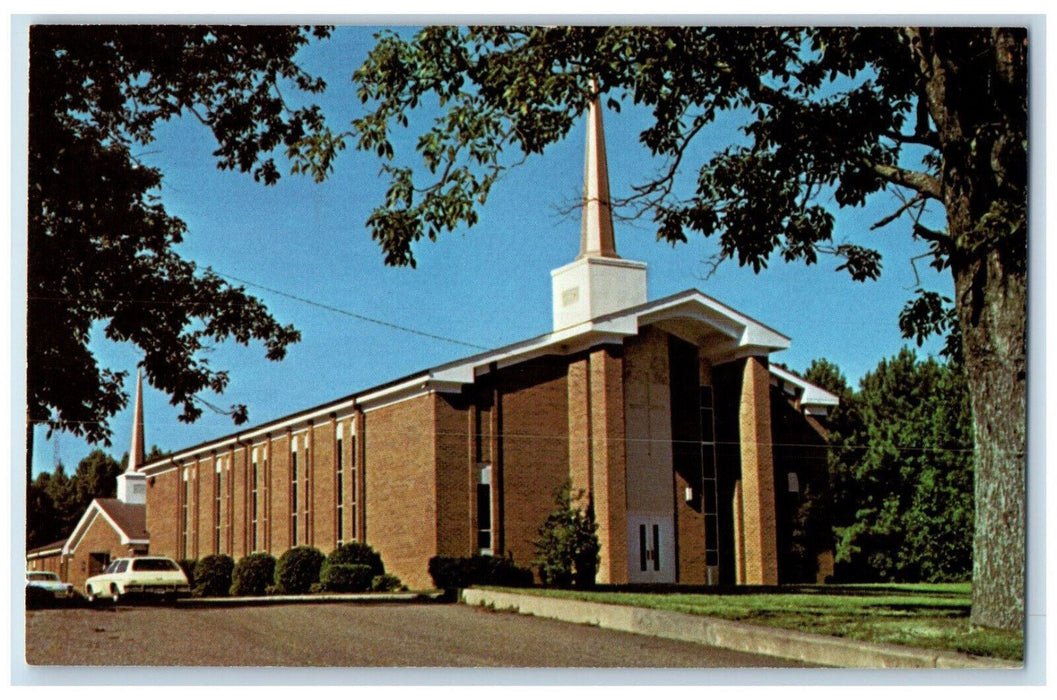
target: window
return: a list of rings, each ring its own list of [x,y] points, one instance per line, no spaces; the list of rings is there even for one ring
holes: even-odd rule
[[[787,488],[790,493],[799,493],[800,489],[799,485],[798,476],[796,472],[789,472],[787,478]]]
[[[358,504],[357,497],[357,471],[356,448],[356,437],[353,433],[350,437],[350,456],[349,489],[350,512],[352,536],[352,541],[357,541],[358,537],[358,531],[357,508]]]
[[[492,470],[491,465],[480,465],[478,482],[476,490],[477,510],[477,545],[481,554],[493,555]]]
[[[216,554],[221,552],[222,528],[222,498],[221,494],[222,484],[222,476],[223,460],[219,460],[216,464],[214,472],[214,537],[213,550]]]
[[[297,451],[298,437],[292,437],[292,448],[290,460],[291,468],[290,514],[290,540],[291,546],[297,546],[298,542],[298,514],[297,510],[298,502],[298,458]]]
[[[339,424],[337,427],[335,451],[336,451],[335,469],[336,501],[336,521],[337,535],[336,540],[338,547],[344,543],[344,501],[343,446],[343,427]]]
[[[252,452],[251,475],[251,521],[250,534],[251,544],[250,551],[254,552],[258,550],[258,465],[257,450],[255,447]]]
[[[189,486],[189,471],[185,469],[183,473],[182,500],[182,546],[184,558],[188,556],[189,550],[189,505],[188,503],[190,491]]]
[[[147,558],[133,560],[133,570],[138,571],[175,571],[180,569],[174,562],[167,559]]]
[[[716,463],[714,417],[714,400],[711,386],[700,386],[700,422],[702,483],[703,489],[702,510],[705,521],[705,549],[706,567],[717,567],[719,563],[718,485]]]

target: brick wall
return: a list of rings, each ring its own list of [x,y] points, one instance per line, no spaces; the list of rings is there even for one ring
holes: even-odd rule
[[[120,536],[103,516],[97,513],[76,545],[76,549],[72,551],[67,568],[67,581],[83,591],[83,585],[88,576],[90,553],[104,552],[108,553],[111,559],[130,556],[131,551],[127,546],[122,545]]]
[[[423,395],[370,411],[365,415],[366,527],[366,541],[379,552],[388,571],[396,575],[410,588],[429,588],[433,585],[427,569],[428,559],[435,554],[437,545],[434,416],[435,396]]]
[[[475,521],[476,451],[472,432],[475,428],[474,407],[466,398],[446,395],[435,395],[436,433],[436,489],[437,537],[436,554],[444,556],[466,556],[474,553],[476,525]]]
[[[179,538],[181,534],[181,511],[178,500],[179,496],[178,489],[182,484],[180,469],[173,469],[152,477],[148,478],[146,505],[146,528],[150,536],[150,553],[179,559]]]
[[[601,583],[626,583],[628,578],[627,546],[625,439],[625,427],[622,348],[608,346],[590,352],[589,374],[591,417],[593,492],[600,545],[600,562],[597,581]]]
[[[497,379],[500,397],[493,422],[499,424],[502,443],[498,470],[493,466],[493,481],[503,500],[495,524],[502,531],[497,554],[511,554],[518,566],[528,566],[535,556],[534,541],[538,535],[538,528],[555,507],[554,493],[570,476],[569,458],[570,446],[567,436],[569,428],[567,370],[568,362],[565,358],[545,357],[501,370]]]

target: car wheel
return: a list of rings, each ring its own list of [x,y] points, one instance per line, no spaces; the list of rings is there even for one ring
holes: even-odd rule
[[[96,602],[97,598],[94,590],[90,586],[86,588],[86,598],[89,604],[93,604]]]
[[[111,599],[114,604],[118,604],[120,602],[122,595],[118,586],[116,584],[111,586]]]

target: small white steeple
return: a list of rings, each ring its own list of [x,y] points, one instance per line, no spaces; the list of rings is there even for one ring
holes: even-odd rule
[[[143,427],[142,388],[142,370],[137,370],[137,376],[136,397],[134,407],[134,422],[127,466],[125,472],[117,477],[117,497],[120,501],[131,504],[146,504],[146,476],[138,471],[145,459]]]
[[[552,306],[555,331],[575,326],[600,316],[644,303],[647,299],[646,264],[622,259],[616,252],[603,124],[596,84],[592,79],[592,88],[596,92],[588,105],[580,252],[574,262],[552,271]]]

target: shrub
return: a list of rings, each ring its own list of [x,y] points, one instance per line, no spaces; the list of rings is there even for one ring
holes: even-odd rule
[[[279,584],[272,583],[265,587],[264,594],[267,596],[280,595],[284,594],[282,588]]]
[[[600,545],[596,534],[597,525],[591,508],[582,509],[575,503],[583,497],[583,491],[572,492],[571,485],[567,482],[555,494],[556,508],[538,530],[539,537],[534,543],[538,555],[533,562],[538,568],[541,581],[546,585],[565,587],[572,585],[584,587],[593,585],[598,566]]]
[[[490,585],[521,587],[532,586],[533,576],[530,569],[518,567],[510,559],[493,557],[484,555],[476,555],[469,557],[434,557],[429,560],[428,569],[436,588],[448,590],[468,587],[474,585]]]
[[[349,565],[366,565],[372,570],[372,577],[384,575],[385,571],[381,556],[369,545],[358,542],[352,542],[340,546],[328,555],[325,566],[340,564]]]
[[[399,578],[391,574],[383,574],[378,576],[374,576],[371,582],[370,590],[374,592],[387,592],[398,591],[405,588]]]
[[[231,594],[238,596],[258,596],[266,594],[268,586],[273,583],[276,564],[275,558],[267,553],[253,553],[242,558],[235,566],[232,577]]]
[[[322,552],[313,547],[305,546],[297,546],[286,551],[277,561],[275,571],[275,582],[282,592],[290,594],[302,594],[308,592],[311,585],[320,581],[320,570],[325,558]]]
[[[187,578],[189,585],[193,588],[195,585],[195,581],[194,574],[197,563],[197,559],[182,559],[177,562]]]
[[[195,585],[192,593],[197,597],[211,597],[228,595],[232,585],[232,575],[234,567],[234,561],[230,556],[223,554],[208,555],[199,560],[194,570]]]
[[[367,591],[372,581],[372,571],[370,566],[362,564],[329,564],[323,568],[322,583],[325,591],[350,593]]]

